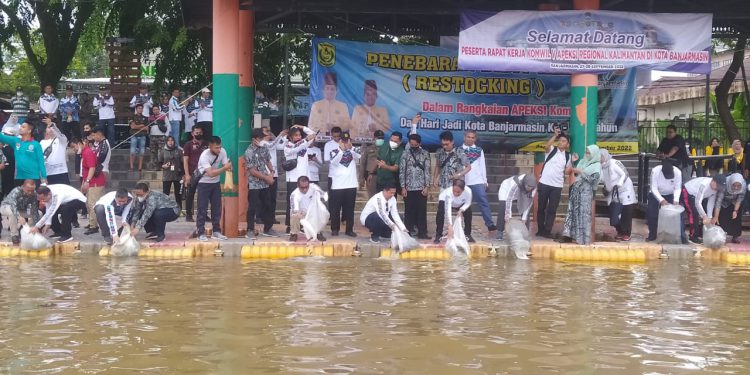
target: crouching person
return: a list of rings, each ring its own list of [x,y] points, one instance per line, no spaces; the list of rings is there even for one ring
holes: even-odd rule
[[[740,243],[739,238],[742,233],[742,222],[741,207],[746,194],[746,183],[742,175],[738,173],[733,173],[728,176],[726,182],[726,187],[721,201],[716,202],[720,203],[719,212],[719,225],[731,238],[731,243]]]
[[[406,232],[406,228],[399,215],[395,196],[396,192],[396,186],[390,183],[386,183],[383,190],[369,199],[362,212],[360,218],[360,222],[371,231],[370,241],[374,243],[379,243],[381,238],[390,238],[393,230],[397,229]]]
[[[717,175],[713,177],[700,177],[692,179],[685,184],[682,190],[682,197],[681,201],[687,213],[689,225],[689,240],[696,243],[702,243],[702,229],[704,224],[716,224],[719,219],[719,210],[715,210],[717,200],[720,205],[723,198],[722,193],[727,178],[723,175]],[[704,210],[703,205],[705,199],[707,209]]]
[[[536,192],[537,181],[534,175],[530,173],[511,177],[504,180],[501,184],[498,191],[499,205],[499,210],[497,222],[497,240],[503,240],[505,227],[512,217],[512,211],[513,201],[517,201],[517,208],[522,221],[528,225],[529,214]]]
[[[319,199],[323,197],[325,193],[317,184],[311,183],[308,177],[304,176],[300,176],[297,181],[297,189],[294,190],[290,198],[291,208],[291,216],[290,221],[291,225],[289,241],[296,242],[300,231],[300,220],[305,218],[308,210],[314,199]],[[322,233],[317,233],[317,240],[322,241],[326,240]]]
[[[131,233],[135,237],[139,231],[145,229],[147,233],[146,238],[159,242],[165,240],[165,231],[166,223],[174,221],[178,218],[180,210],[179,205],[170,197],[158,191],[150,191],[147,183],[139,182],[133,191],[136,201],[132,209],[133,213],[130,220],[130,224],[132,228]]]
[[[10,227],[11,240],[14,245],[20,244],[19,226],[27,223],[32,226],[36,224],[39,220],[39,207],[36,192],[36,185],[34,180],[26,179],[22,185],[11,190],[9,194],[3,199],[0,205],[0,212],[3,218],[3,227]]]
[[[43,202],[46,208],[44,216],[31,229],[31,233],[45,233],[50,227],[54,233],[49,237],[58,237],[57,243],[64,243],[72,240],[71,229],[73,219],[77,217],[77,212],[86,209],[86,202],[87,198],[77,189],[71,186],[63,184],[52,184],[54,185],[40,186],[37,190],[37,198],[39,202]]]
[[[452,226],[452,211],[457,211],[458,214],[462,214],[464,219],[464,233],[468,241],[472,243],[475,241],[471,235],[472,212],[471,208],[472,198],[472,193],[469,188],[467,191],[464,180],[454,180],[452,187],[447,188],[442,191],[439,196],[439,201],[436,222],[436,233],[434,243],[438,244],[441,240],[446,216],[448,217],[449,231]]]
[[[106,194],[95,203],[94,210],[101,233],[108,245],[112,245],[114,241],[118,238],[121,228],[127,223],[127,219],[132,207],[133,197],[126,189],[121,188],[116,191],[110,192]]]

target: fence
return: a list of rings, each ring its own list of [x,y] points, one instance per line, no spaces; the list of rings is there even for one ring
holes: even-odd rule
[[[727,152],[731,146],[732,141],[727,134],[721,122],[717,119],[710,118],[708,127],[702,119],[669,120],[661,121],[642,121],[638,123],[639,147],[639,152],[655,153],[660,142],[666,136],[666,127],[671,124],[677,126],[677,131],[696,152],[697,155],[702,155],[706,147],[712,138],[716,137]],[[746,121],[736,121],[737,125],[743,145],[746,140],[750,139],[750,124]]]

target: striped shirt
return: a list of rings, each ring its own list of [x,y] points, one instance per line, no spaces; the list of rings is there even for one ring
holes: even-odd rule
[[[15,95],[10,101],[12,108],[14,114],[20,117],[24,117],[28,115],[29,109],[29,101],[28,97],[24,95],[20,97]]]

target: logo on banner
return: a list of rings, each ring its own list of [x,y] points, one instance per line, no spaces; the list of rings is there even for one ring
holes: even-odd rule
[[[319,64],[325,67],[329,67],[335,64],[336,50],[335,46],[333,44],[326,42],[320,42],[318,46],[317,60]]]

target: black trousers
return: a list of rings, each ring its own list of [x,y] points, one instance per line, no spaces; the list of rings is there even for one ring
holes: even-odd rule
[[[445,201],[439,201],[436,222],[436,238],[442,237],[445,220]],[[471,206],[463,213],[464,225],[464,233],[467,237],[471,235],[472,213]],[[458,208],[454,208],[450,211],[452,215],[458,212]]]
[[[365,221],[365,227],[369,229],[372,235],[385,238],[391,238],[392,231],[388,225],[384,222],[376,212],[372,212],[374,213],[369,214]]]
[[[736,218],[732,219],[734,208],[734,204],[729,205],[731,206],[725,207],[721,207],[719,215],[719,224],[722,229],[726,231],[727,235],[734,237],[741,236],[742,232],[742,208],[741,206]]]
[[[162,183],[163,189],[163,193],[167,195],[170,195],[171,191],[172,186],[173,187],[175,192],[175,199],[177,203],[181,208],[182,206],[182,195],[180,192],[180,181],[163,181]]]
[[[221,195],[220,182],[214,183],[198,183],[197,189],[198,199],[198,211],[196,220],[197,232],[199,236],[205,233],[205,224],[208,214],[208,206],[211,205],[211,214],[212,230],[215,232],[221,232],[220,226],[221,212]]]
[[[269,195],[271,215],[273,221],[275,221],[276,211],[277,207],[278,185],[278,177],[275,177],[273,184],[269,188]]]
[[[47,178],[47,183],[50,184],[63,184],[70,185],[70,181],[68,173],[63,173],[59,174],[53,175],[48,175]]]
[[[625,235],[630,236],[632,232],[632,221],[633,211],[635,204],[625,205],[622,207],[622,211],[620,216],[620,220],[619,224],[614,227],[619,235]]]
[[[178,214],[174,212],[174,210],[170,208],[160,208],[155,210],[154,210],[153,214],[145,224],[143,229],[148,233],[152,233],[161,236],[165,235],[165,231],[166,223],[174,221],[178,219]]]
[[[190,184],[185,187],[185,208],[187,217],[188,217],[192,218],[194,213],[195,190],[190,188]]]
[[[496,225],[498,233],[502,234],[503,232],[504,234],[505,224],[505,217],[506,207],[507,201],[503,200],[502,200],[500,201],[499,202],[499,210],[497,220],[497,225]],[[512,201],[510,203],[512,206]]]
[[[332,232],[339,232],[342,216],[346,223],[346,232],[353,232],[354,216],[354,212],[357,190],[356,188],[350,188],[348,189],[344,189],[330,190],[329,195],[329,206],[331,226]]]
[[[263,232],[267,231],[272,228],[274,220],[274,211],[272,210],[271,189],[270,188],[258,189],[248,189],[248,197],[247,224],[248,232],[255,227],[256,219],[264,225]]]
[[[69,141],[76,140],[81,140],[81,130],[78,121],[73,121],[71,122],[60,122],[60,128],[61,132],[67,137]],[[63,114],[63,117],[67,116]]]
[[[295,182],[286,182],[286,189],[287,187],[286,196],[286,203],[287,203],[285,211],[285,224],[288,228],[290,225],[290,205],[291,207],[290,197],[292,193],[297,187],[297,183]]]
[[[423,195],[421,190],[417,190],[413,191],[408,191],[406,197],[404,198],[405,202],[405,220],[404,224],[409,232],[413,232],[415,225],[417,229],[418,236],[427,236],[427,197]]]
[[[539,183],[538,188],[538,199],[537,222],[538,234],[550,234],[554,223],[561,196],[562,188],[554,187]]]
[[[655,240],[657,238],[658,224],[658,219],[660,206],[660,202],[656,199],[652,193],[649,193],[648,198],[648,202],[646,214],[647,221],[649,232],[647,239],[651,240]],[[670,204],[674,202],[674,194],[661,195]],[[686,239],[683,231],[681,231],[683,243],[686,243]],[[685,212],[681,215],[681,219],[684,223]]]
[[[86,209],[86,204],[78,200],[73,200],[59,206],[52,219],[51,226],[52,231],[62,237],[70,237],[72,228],[71,228],[73,220],[76,216],[78,211]]]

